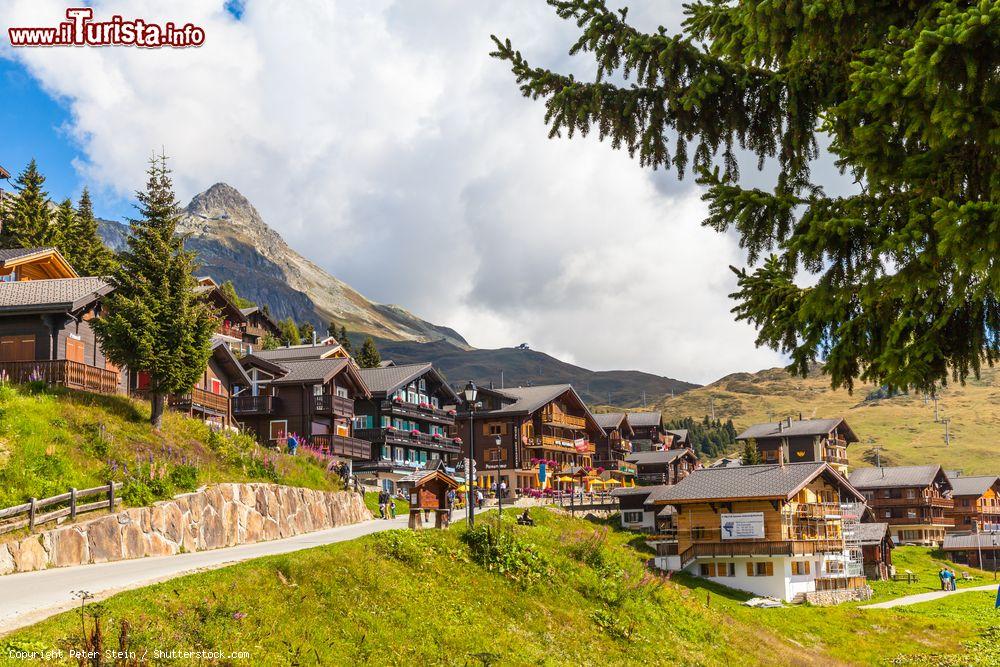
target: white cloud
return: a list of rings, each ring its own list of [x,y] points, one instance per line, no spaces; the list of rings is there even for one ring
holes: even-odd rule
[[[522,99],[505,64],[488,58],[490,32],[509,35],[534,63],[589,74],[592,62],[565,56],[577,32],[540,0],[475,2],[465,0],[337,2],[248,1],[241,22],[223,13],[222,2],[94,1],[95,17],[112,15],[197,23],[207,31],[205,47],[186,50],[107,48],[0,51],[23,62],[50,93],[66,100],[73,114],[71,131],[87,159],[77,167],[88,183],[127,195],[142,186],[147,155],[163,146],[172,157],[178,193],[183,200],[221,179],[240,189],[293,246],[373,299],[402,304],[429,320],[455,327],[479,347],[524,343],[594,369],[635,368],[705,383],[734,370],[750,370],[782,362],[777,354],[754,348],[751,328],[733,323],[727,295],[735,285],[727,266],[744,262],[733,238],[700,228],[704,209],[690,181],[672,188],[627,157],[592,139],[547,141],[541,103]],[[54,25],[67,5],[59,0],[23,0],[4,3],[0,15],[3,25]],[[657,24],[655,4],[636,2],[632,13],[647,30]],[[678,17],[672,12],[661,21],[674,25]]]

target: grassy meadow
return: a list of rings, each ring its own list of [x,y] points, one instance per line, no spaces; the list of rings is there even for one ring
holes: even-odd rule
[[[65,613],[0,639],[0,664],[23,664],[6,657],[17,651],[41,652],[84,648],[84,627],[93,647],[94,628],[100,625],[102,646],[122,646],[138,654],[160,650],[212,651],[210,659],[178,659],[171,664],[574,665],[683,665],[996,664],[972,661],[972,655],[1000,658],[988,642],[1000,629],[1000,614],[992,614],[992,598],[971,592],[937,603],[899,610],[861,610],[855,605],[753,609],[740,604],[749,596],[684,575],[669,580],[644,568],[650,551],[632,534],[544,509],[533,509],[536,527],[516,527],[513,514],[506,515],[502,532],[489,534],[484,526],[497,527],[495,514],[470,535],[462,525],[447,531],[395,531],[282,556],[264,558],[120,594],[85,610]],[[77,664],[68,658],[53,664]]]
[[[996,436],[1000,426],[1000,370],[987,368],[980,379],[970,379],[964,386],[954,382],[940,391],[938,405],[939,419],[950,419],[951,445],[945,447],[945,424],[934,422],[934,401],[917,395],[902,395],[889,398],[868,397],[878,388],[871,386],[856,386],[853,392],[831,390],[828,378],[817,371],[806,378],[791,377],[783,368],[729,375],[712,384],[661,400],[655,407],[662,410],[666,419],[688,416],[699,418],[709,413],[712,399],[716,416],[724,420],[731,417],[739,431],[751,424],[787,417],[844,417],[861,440],[848,448],[851,467],[871,465],[871,454],[864,456],[875,445],[880,445],[883,465],[913,465],[937,463],[949,469],[961,469],[967,474],[1000,473],[1000,443]]]

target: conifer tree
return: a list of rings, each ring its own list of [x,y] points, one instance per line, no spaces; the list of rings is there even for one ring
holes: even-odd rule
[[[60,248],[80,275],[99,276],[111,275],[115,266],[115,259],[113,254],[100,237],[98,229],[98,222],[93,212],[92,202],[86,186],[82,192],[76,210],[72,239],[63,231]]]
[[[356,359],[358,364],[362,368],[375,368],[379,366],[381,362],[381,356],[372,337],[368,335],[364,341],[361,350]]]
[[[744,442],[741,456],[742,464],[745,465],[757,465],[762,462],[759,451],[758,451],[756,442],[752,437]]]
[[[278,323],[281,334],[281,343],[285,345],[301,345],[301,338],[298,327],[292,318],[288,317]]]
[[[340,328],[340,332],[337,338],[339,343],[348,355],[353,355],[352,345],[345,326],[342,325]]]
[[[221,293],[231,302],[240,309],[253,307],[257,304],[241,296],[236,290],[231,280],[225,280],[219,287]]]
[[[195,294],[195,254],[184,249],[184,238],[176,233],[179,216],[165,155],[151,158],[146,189],[137,193],[139,218],[131,220],[127,246],[119,256],[119,264],[111,279],[115,289],[105,302],[105,314],[94,320],[93,327],[104,352],[113,363],[128,367],[131,371],[148,373],[150,380],[151,423],[155,429],[160,429],[166,395],[189,391],[204,372],[211,350],[211,339],[218,322],[209,304]]]
[[[52,215],[48,200],[48,194],[44,189],[45,177],[38,170],[36,161],[32,159],[25,169],[19,174],[15,182],[17,192],[5,206],[3,210],[2,225],[0,229],[0,246],[7,248],[29,248],[50,246],[53,242],[55,229],[52,223]]]
[[[508,62],[524,96],[544,99],[550,137],[594,132],[650,167],[676,168],[679,178],[692,166],[710,207],[705,224],[721,232],[735,230],[754,270],[736,269],[735,315],[758,326],[758,342],[789,354],[792,371],[803,375],[818,361],[834,386],[852,388],[857,379],[894,389],[933,391],[951,377],[961,381],[1000,358],[1000,157],[1000,5],[994,0],[978,2],[797,2],[694,0],[684,6],[686,17],[680,34],[642,32],[628,23],[628,9],[608,9],[605,0],[547,0],[561,18],[575,22],[582,33],[569,52],[592,54],[597,65],[594,82],[532,66],[508,41],[495,38],[495,56]],[[859,186],[850,196],[828,196],[810,174],[821,142]],[[770,160],[780,169],[772,189],[741,185],[737,150],[752,153],[759,169]]]
[[[76,246],[78,220],[76,211],[73,207],[71,199],[66,198],[57,208],[53,217],[52,226],[51,244],[57,247],[62,254],[81,276],[90,275],[82,271],[72,251]]]
[[[302,323],[299,328],[300,339],[305,343],[311,343],[315,329],[314,325],[310,322],[307,321]]]

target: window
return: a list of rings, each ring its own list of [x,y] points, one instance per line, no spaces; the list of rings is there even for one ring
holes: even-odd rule
[[[826,572],[832,574],[838,574],[844,572],[844,564],[842,561],[830,560],[826,562]]]
[[[403,447],[394,447],[394,460],[397,462],[401,462],[405,461],[405,455]]]
[[[418,387],[420,391],[425,391],[426,389],[426,383],[425,379],[420,379],[418,383]]]
[[[773,563],[769,561],[770,562],[749,562],[746,564],[747,576],[753,577],[772,576],[773,574]]]
[[[716,568],[715,563],[700,563],[700,575],[704,577],[716,577]]]
[[[507,459],[507,452],[505,448],[492,447],[485,450],[485,458],[488,463],[497,464],[505,464]]]
[[[693,540],[698,540],[705,539],[705,528],[700,526],[696,527],[692,527],[691,532],[691,536]]]
[[[507,424],[504,422],[488,422],[484,424],[484,435],[488,436],[507,435]]]
[[[314,396],[320,396],[324,395],[324,386],[320,384],[314,384],[313,387],[313,392]]]
[[[440,403],[438,398],[436,397],[432,397],[431,400],[431,404],[433,408],[438,409],[440,408]]]
[[[801,576],[810,574],[811,564],[809,561],[792,561],[792,574]]]
[[[641,523],[643,520],[643,511],[624,511],[623,514],[623,521],[626,523]]]
[[[336,396],[344,398],[349,398],[349,394],[347,388],[339,386],[335,386],[335,392]]]
[[[288,420],[272,420],[269,424],[269,430],[270,440],[276,440],[285,438],[287,436],[288,428]]]
[[[216,378],[210,378],[210,389],[211,393],[218,395],[222,395],[222,384],[220,380]]]
[[[381,449],[381,460],[389,460],[391,457],[390,450],[391,448],[387,445],[383,445]]]
[[[716,563],[716,576],[721,577],[735,577],[735,563],[730,562],[728,563]]]

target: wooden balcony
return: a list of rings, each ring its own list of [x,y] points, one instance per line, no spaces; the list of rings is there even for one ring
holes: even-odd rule
[[[533,442],[529,447],[538,447],[555,451],[572,453],[577,454],[594,454],[596,449],[594,443],[586,441],[585,446],[583,451],[577,450],[573,439],[546,435],[535,438]]]
[[[452,410],[446,410],[428,405],[421,405],[393,399],[395,400],[382,401],[380,406],[383,413],[407,419],[421,420],[447,426],[454,426],[456,418],[456,412]]]
[[[0,362],[0,372],[5,373],[9,382],[24,383],[38,381],[48,384],[64,386],[71,389],[107,394],[113,394],[119,391],[119,372],[101,368],[78,362],[66,360],[39,360],[35,361],[10,361]]]
[[[238,326],[230,325],[223,323],[216,329],[218,334],[242,340],[244,333],[243,329]]]
[[[311,446],[317,449],[323,454],[361,460],[367,460],[371,458],[372,452],[372,443],[358,438],[332,434],[313,435],[309,438]]]
[[[844,540],[831,540],[819,539],[815,540],[755,541],[710,542],[691,544],[680,554],[683,568],[697,557],[778,556],[806,556],[827,553],[841,553],[844,548]]]
[[[379,428],[371,429],[355,429],[355,437],[378,445],[385,444],[394,446],[415,447],[452,453],[461,453],[462,445],[453,442],[453,439],[446,436],[434,436],[424,433],[414,435],[407,431],[402,431],[395,429]]]
[[[541,413],[541,420],[545,425],[574,429],[586,429],[586,422],[585,418],[566,414],[549,406],[543,409]]]
[[[335,395],[325,394],[313,396],[315,412],[321,414],[332,414],[349,418],[353,418],[354,414],[354,403],[353,399]]]
[[[197,412],[207,412],[222,416],[229,416],[230,401],[228,396],[211,392],[196,387],[186,394],[169,396],[168,403],[172,408],[183,410],[189,410]]]
[[[954,499],[937,496],[928,498],[923,496],[919,496],[914,498],[883,498],[877,496],[868,501],[868,505],[874,509],[902,507],[918,508],[923,507],[933,507],[946,509],[950,510],[954,508]]]
[[[955,517],[931,516],[903,517],[884,517],[884,513],[880,514],[876,512],[878,521],[886,523],[890,525],[915,526],[924,526],[955,527]]]
[[[603,468],[607,471],[612,472],[616,472],[627,475],[636,475],[636,468],[635,464],[619,460],[595,460],[591,465],[595,468]]]
[[[276,406],[281,400],[271,396],[261,396],[236,396],[232,398],[232,411],[235,416],[268,415],[273,414]]]

